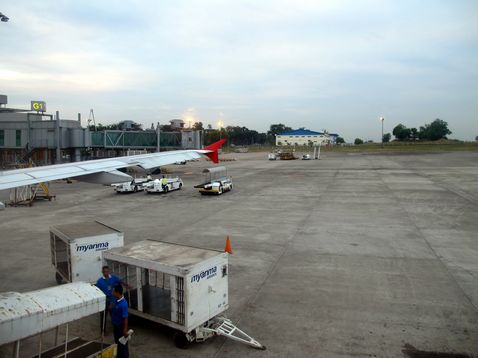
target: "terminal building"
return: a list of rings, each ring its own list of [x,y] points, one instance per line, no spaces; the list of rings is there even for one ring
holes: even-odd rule
[[[315,146],[329,144],[335,144],[336,139],[338,136],[338,134],[332,133],[328,133],[320,131],[313,131],[302,128],[301,129],[289,131],[276,136],[276,146]]]
[[[0,169],[7,169],[32,162],[36,165],[43,165],[125,155],[141,152],[152,152],[160,150],[187,149],[200,149],[203,145],[203,131],[188,130],[184,129],[168,132],[162,132],[159,127],[145,130],[130,130],[127,125],[121,130],[95,130],[95,127],[82,127],[80,113],[77,119],[63,119],[57,111],[55,115],[44,112],[24,109],[12,108],[7,107],[7,99],[6,95],[0,95]]]

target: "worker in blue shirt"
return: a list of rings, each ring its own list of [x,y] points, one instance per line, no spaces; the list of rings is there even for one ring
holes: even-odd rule
[[[121,284],[117,284],[113,289],[112,293],[115,299],[112,310],[112,318],[114,337],[115,342],[117,345],[117,358],[129,358],[128,341],[124,344],[120,342],[120,338],[123,337],[127,338],[129,334],[128,331],[128,304],[123,295],[123,287]]]
[[[110,274],[109,266],[106,265],[102,267],[102,276],[97,280],[96,285],[106,296],[106,304],[105,309],[100,315],[100,325],[102,332],[105,332],[106,327],[107,313],[112,311],[111,310],[114,302],[114,298],[112,293],[113,287],[119,284],[124,284],[119,277]]]

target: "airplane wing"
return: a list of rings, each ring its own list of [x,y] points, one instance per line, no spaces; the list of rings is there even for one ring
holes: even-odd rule
[[[129,175],[116,170],[118,169],[133,166],[139,166],[145,169],[150,169],[178,162],[191,160],[200,158],[202,154],[208,156],[214,163],[218,163],[218,150],[225,142],[225,140],[221,140],[205,148],[198,150],[183,150],[128,156],[110,158],[69,163],[12,170],[0,172],[0,190],[4,190],[21,186],[35,184],[60,179],[73,178],[84,181],[102,184],[109,184],[120,181],[127,181],[133,179]]]

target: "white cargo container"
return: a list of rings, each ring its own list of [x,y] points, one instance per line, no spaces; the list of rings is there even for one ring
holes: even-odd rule
[[[78,223],[59,225],[50,227],[51,258],[52,263],[56,270],[56,279],[57,283],[82,281],[87,282],[95,282],[101,274],[101,268],[103,264],[102,257],[102,253],[106,250],[124,245],[124,234],[117,230],[98,221],[92,221]]]
[[[262,345],[238,329],[228,320],[220,316],[228,307],[228,256],[225,252],[151,240],[145,240],[106,251],[102,254],[112,272],[130,285],[125,294],[131,313],[176,329],[175,342],[177,346],[183,348],[191,341],[203,341],[217,333],[262,349]]]

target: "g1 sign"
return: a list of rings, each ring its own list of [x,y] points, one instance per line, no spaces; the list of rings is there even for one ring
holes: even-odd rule
[[[31,101],[31,110],[34,111],[41,112],[45,112],[46,110],[46,102],[42,101]]]

